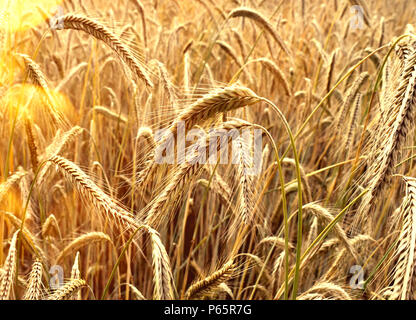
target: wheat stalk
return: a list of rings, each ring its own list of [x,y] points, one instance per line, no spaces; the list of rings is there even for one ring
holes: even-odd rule
[[[138,0],[133,0],[133,2],[136,6],[141,16],[142,26],[143,38],[144,42],[144,46],[147,47],[147,40],[146,25],[145,10],[143,4]]]
[[[187,300],[199,298],[210,295],[220,284],[228,280],[232,277],[235,271],[236,267],[232,259],[226,263],[221,268],[205,278],[198,281],[190,286],[187,290],[185,294],[185,299]]]
[[[365,82],[369,77],[369,75],[367,72],[363,72],[354,82],[349,90],[345,99],[345,101],[340,111],[335,123],[335,127],[337,130],[339,135],[342,135],[344,126],[345,118],[346,116],[349,112],[350,107],[356,99],[356,97],[359,92],[359,91]]]
[[[36,259],[32,266],[32,268],[29,276],[28,285],[26,289],[25,293],[23,297],[24,300],[40,300],[42,295],[42,264],[40,260]]]
[[[82,128],[78,126],[75,126],[63,134],[59,129],[57,132],[52,142],[46,149],[40,158],[42,161],[46,161],[52,156],[60,154],[63,150],[72,140],[83,132]],[[38,184],[42,184],[45,180],[45,176],[49,169],[52,162],[47,161],[40,170],[37,180]]]
[[[393,279],[392,292],[388,299],[395,300],[399,299],[404,300],[413,299],[415,290],[414,283],[414,272],[416,264],[416,197],[416,179],[411,177],[402,177],[406,185],[406,195],[400,209],[400,219],[402,222],[399,238],[396,247],[394,255],[397,259],[392,272]]]
[[[55,228],[59,235],[60,233],[60,231],[58,222],[54,214],[50,214],[46,219],[42,225],[41,236],[44,238],[51,233],[53,228]]]
[[[289,57],[292,55],[290,51],[284,42],[280,37],[275,31],[271,24],[260,13],[252,9],[244,7],[243,7],[232,10],[229,15],[229,17],[233,18],[234,17],[245,17],[253,20],[270,33],[270,34],[278,44]]]
[[[165,248],[162,243],[159,235],[156,230],[153,229],[147,225],[146,229],[150,236],[151,237],[152,249],[153,269],[154,273],[153,280],[154,278],[154,299],[159,300],[170,300],[175,298],[175,294],[176,290],[174,286],[172,271],[170,264],[170,260]]]
[[[310,296],[312,294],[317,294],[324,299],[347,300],[352,300],[350,296],[346,291],[346,290],[339,286],[339,285],[332,283],[324,282],[320,282],[316,284],[311,288],[301,295],[299,297],[300,300],[304,300],[311,299]]]
[[[279,68],[275,62],[267,58],[260,58],[253,61],[258,61],[262,63],[269,71],[271,71],[278,81],[282,84],[286,94],[289,96],[293,95],[292,94],[289,83],[281,69]]]
[[[128,120],[127,119],[124,115],[116,113],[105,107],[101,106],[94,106],[92,110],[92,112],[103,115],[104,116],[111,120],[125,124],[126,124]]]
[[[85,280],[79,279],[71,279],[71,280],[56,290],[53,294],[48,297],[48,300],[68,300],[75,294],[83,287],[87,286],[87,284]]]
[[[124,225],[128,228],[133,227],[139,227],[139,225],[131,214],[114,202],[112,198],[105,193],[74,163],[60,156],[55,155],[48,160],[55,164],[71,181],[73,181],[80,194],[84,196],[91,201],[91,202],[100,212],[104,212],[109,217],[114,219]]]
[[[8,177],[6,181],[0,184],[0,203],[1,203],[5,195],[9,192],[10,188],[27,174],[22,168],[18,168],[20,169]]]
[[[102,41],[115,51],[122,60],[132,71],[136,75],[145,82],[148,87],[153,87],[153,84],[144,68],[128,47],[112,32],[104,25],[88,17],[82,15],[68,14],[61,18],[64,29],[71,29],[84,31],[97,39]]]
[[[73,266],[72,265],[71,274],[71,279],[81,279],[81,276],[79,266],[79,259],[80,254],[79,251],[77,251]],[[81,300],[81,293],[79,290],[76,297],[73,296],[72,299],[75,300]]]
[[[255,188],[253,176],[249,172],[252,164],[251,163],[250,151],[251,151],[250,145],[246,140],[245,142],[241,135],[237,138],[236,143],[238,150],[239,159],[239,163],[237,167],[237,173],[239,188],[240,192],[238,197],[239,201],[237,212],[238,216],[242,218],[241,219],[244,224],[248,224],[252,222],[254,217],[254,211],[255,203],[254,198]],[[251,133],[249,137],[251,139]]]
[[[177,95],[175,91],[174,86],[170,78],[167,70],[165,66],[161,61],[154,59],[149,62],[149,64],[154,63],[157,67],[159,71],[160,77],[161,80],[164,88],[167,93],[170,103],[171,101],[173,111],[177,113]]]
[[[58,264],[64,258],[74,251],[80,250],[79,249],[84,246],[91,244],[95,242],[106,241],[112,243],[110,237],[106,234],[102,232],[89,232],[78,237],[72,241],[63,249],[59,255],[56,260]]]
[[[38,153],[36,144],[32,128],[32,121],[28,118],[26,116],[25,121],[25,127],[27,136],[30,155],[32,165],[32,169],[35,173],[38,167]]]
[[[216,42],[223,51],[234,60],[238,67],[240,67],[242,66],[233,49],[229,44],[223,41],[220,40],[216,41]]]
[[[41,70],[38,64],[31,59],[28,55],[22,54],[16,54],[21,57],[22,57],[25,62],[28,72],[29,77],[35,85],[39,87],[41,94],[41,98],[44,100],[47,107],[46,109],[48,113],[55,125],[59,126],[61,124],[68,125],[68,121],[63,113],[55,107],[55,104],[53,98],[50,93],[47,81],[45,76]]]
[[[17,237],[20,231],[16,231],[13,235],[10,245],[8,254],[4,264],[3,268],[5,272],[2,276],[0,280],[0,300],[7,300],[12,299],[13,293],[14,281],[16,274],[15,275],[16,265],[17,249],[16,247]]]

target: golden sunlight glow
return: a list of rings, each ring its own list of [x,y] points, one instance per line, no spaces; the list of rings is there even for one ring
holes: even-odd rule
[[[19,85],[11,87],[7,92],[3,98],[3,105],[7,107],[9,115],[15,115],[18,111],[18,118],[28,116],[35,121],[41,121],[47,119],[44,115],[48,113],[49,103],[52,102],[55,109],[58,109],[64,113],[71,115],[74,113],[74,109],[69,99],[63,94],[54,90],[47,89],[45,92],[42,88],[29,84],[24,85]]]
[[[50,16],[60,11],[59,6],[62,2],[62,0],[0,0],[0,25],[1,31],[5,31],[12,32],[28,30],[44,22]]]

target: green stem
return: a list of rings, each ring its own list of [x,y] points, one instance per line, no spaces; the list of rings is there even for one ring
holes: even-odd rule
[[[295,143],[295,138],[285,117],[278,107],[274,103],[269,100],[265,98],[260,99],[265,102],[271,106],[278,115],[283,123],[288,134],[290,139],[290,144],[293,151],[296,171],[297,184],[298,192],[298,215],[297,236],[296,257],[295,274],[292,295],[292,299],[296,299],[299,277],[301,257],[302,235],[302,221],[303,217],[302,202],[302,186],[300,168],[299,159]]]

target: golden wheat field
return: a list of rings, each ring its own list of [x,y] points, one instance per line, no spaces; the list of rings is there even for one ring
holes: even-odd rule
[[[415,164],[416,70],[416,32],[412,24],[416,10],[416,1],[312,0],[0,0],[0,300],[278,300],[410,300],[416,298],[416,168]]]

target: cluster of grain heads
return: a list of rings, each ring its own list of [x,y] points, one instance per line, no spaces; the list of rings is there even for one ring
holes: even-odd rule
[[[323,207],[316,203],[309,203],[303,206],[305,212],[309,212],[320,221],[325,225],[330,224],[334,217],[327,209]],[[334,232],[339,239],[355,260],[358,261],[358,257],[345,232],[340,225],[336,224],[334,227]]]
[[[209,133],[199,142],[198,146],[195,150],[194,155],[189,159],[178,165],[177,169],[173,170],[170,177],[168,177],[168,183],[164,188],[150,203],[143,211],[140,218],[147,224],[151,226],[159,225],[163,219],[169,219],[173,213],[174,205],[182,196],[181,192],[188,181],[192,178],[200,175],[205,164],[201,157],[208,154],[197,150],[208,150],[211,146],[212,141],[216,142],[216,148],[220,150],[221,143],[217,141],[218,134],[222,132],[230,132],[230,130],[241,130],[245,128],[250,128],[252,125],[244,121],[234,120],[223,123]],[[240,143],[239,152],[245,152],[243,161],[238,170],[241,185],[240,200],[240,215],[244,223],[249,223],[253,214],[254,204],[251,178],[247,173],[245,166],[249,166],[247,159],[246,145]]]
[[[34,254],[44,263],[46,263],[46,256],[43,250],[39,244],[39,240],[32,232],[31,233],[25,225],[21,231],[23,241],[23,245],[27,248]],[[0,215],[8,220],[16,229],[20,229],[22,226],[22,220],[12,213],[0,209]]]
[[[0,276],[0,296],[2,300],[15,299],[14,292],[16,283],[25,287],[25,291],[21,298],[24,300],[43,300],[45,297],[50,300],[66,300],[72,297],[84,286],[86,286],[86,282],[81,279],[79,268],[79,251],[76,255],[71,274],[71,278],[69,282],[56,289],[53,293],[49,294],[43,283],[43,274],[44,266],[39,258],[35,258],[27,278],[27,281],[23,280],[19,277],[15,279],[16,275],[17,251],[17,238],[19,235],[19,231],[16,231],[13,236],[10,244],[9,253],[3,266],[1,275]],[[79,295],[77,299],[81,299]]]
[[[158,145],[163,145],[173,135],[177,134],[178,126],[184,122],[185,130],[188,130],[194,126],[207,121],[222,113],[234,110],[257,103],[260,99],[253,91],[248,88],[236,85],[231,86],[214,90],[202,97],[192,104],[187,107],[180,113],[169,127],[166,134],[158,141]],[[148,155],[144,162],[143,169],[139,172],[136,180],[138,185],[144,185],[157,165],[155,162],[156,151],[154,148]]]
[[[416,41],[411,12],[405,2],[391,11],[385,3],[373,0],[328,1],[324,3],[285,1],[148,1],[62,1],[63,12],[53,12],[41,4],[35,4],[43,19],[35,26],[29,22],[34,12],[25,12],[17,32],[11,24],[0,28],[0,151],[0,299],[166,299],[390,299],[415,299],[415,252],[416,236],[414,219],[416,187],[413,147],[416,92]],[[351,266],[362,265],[366,290],[350,288]],[[60,266],[64,272],[58,288],[50,283],[49,266]],[[358,30],[350,22],[352,8],[364,24]],[[400,181],[403,174],[406,187],[404,201]],[[351,226],[349,219],[339,223],[344,214],[355,219]],[[257,141],[259,131],[268,141]],[[99,2],[101,12],[91,13]],[[7,10],[14,1],[4,1]]]
[[[78,294],[81,288],[87,285],[85,281],[81,279],[78,263],[79,259],[79,252],[78,252],[75,259],[74,265],[72,269],[70,281],[56,289],[54,292],[48,295],[43,283],[43,269],[44,267],[39,259],[35,259],[28,276],[27,283],[25,283],[25,291],[22,297],[23,300],[41,300],[45,298],[49,300],[66,300],[74,298],[75,294]],[[16,244],[19,231],[16,231],[12,238],[8,256],[3,267],[0,279],[1,299],[3,300],[14,299],[15,269],[16,271],[16,253],[17,251]],[[78,301],[81,297],[79,294],[77,297]],[[22,283],[22,281],[19,277],[18,282]]]
[[[409,134],[412,130],[414,123],[416,95],[415,89],[416,85],[416,49],[409,48],[409,54],[405,57],[402,72],[400,76],[400,83],[399,87],[395,89],[395,93],[394,99],[391,104],[385,107],[389,119],[382,123],[372,137],[380,148],[375,155],[371,157],[372,161],[369,165],[363,179],[363,186],[369,190],[363,199],[359,209],[355,225],[363,221],[369,214],[373,216],[371,208],[374,208],[374,204],[381,192],[390,180],[394,167],[397,163],[401,150],[407,139],[409,139]]]

